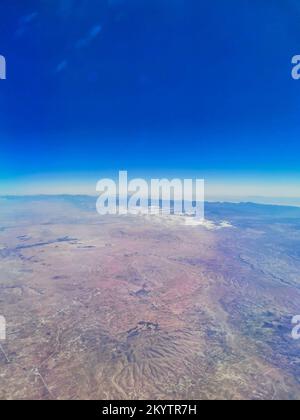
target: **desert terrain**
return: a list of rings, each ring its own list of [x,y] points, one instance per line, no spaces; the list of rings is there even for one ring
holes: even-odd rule
[[[210,223],[206,226],[189,226],[170,218],[138,216],[99,216],[95,209],[95,199],[86,197],[43,197],[11,198],[3,197],[0,201],[0,313],[7,320],[7,339],[0,342],[0,399],[227,399],[300,399],[300,342],[292,339],[292,317],[300,312],[300,209],[295,208],[246,204],[206,204],[206,214]]]

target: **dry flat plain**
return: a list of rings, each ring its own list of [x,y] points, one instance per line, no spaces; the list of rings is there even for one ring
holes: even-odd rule
[[[83,197],[0,198],[0,314],[7,320],[7,339],[0,342],[0,399],[300,399],[300,343],[291,338],[292,317],[300,313],[300,209],[251,205],[211,204],[207,206],[207,217],[213,222],[205,226],[187,226],[171,218],[135,216],[99,217],[95,210],[95,199]],[[222,220],[230,221],[231,227],[217,228]]]

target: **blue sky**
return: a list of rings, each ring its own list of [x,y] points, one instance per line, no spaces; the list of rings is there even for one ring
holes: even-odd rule
[[[7,60],[7,81],[0,81],[0,193],[73,192],[93,192],[98,177],[115,175],[122,168],[137,176],[197,176],[206,178],[213,194],[244,195],[300,196],[299,166],[300,146],[300,82],[291,78],[291,58],[300,52],[300,6],[297,0],[214,0],[45,0],[37,1],[5,0],[1,6],[0,37],[0,52]]]

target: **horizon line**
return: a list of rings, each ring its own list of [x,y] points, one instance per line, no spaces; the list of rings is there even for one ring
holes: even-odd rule
[[[290,207],[291,208],[300,208],[300,197],[286,197],[282,198],[273,196],[274,197],[258,196],[250,196],[244,199],[230,198],[232,199],[223,197],[224,198],[205,199],[204,203],[217,204],[249,204],[265,206]],[[29,198],[52,198],[75,197],[96,198],[100,195],[96,194],[80,194],[60,193],[56,194],[8,194],[0,195],[0,199],[6,199]],[[293,203],[288,203],[289,200],[299,200],[299,204]],[[256,201],[260,199],[268,201],[269,200],[276,200],[273,202],[262,202]],[[282,202],[278,202],[277,200],[283,200],[287,201],[286,203]],[[179,200],[173,200],[176,201],[181,201]]]

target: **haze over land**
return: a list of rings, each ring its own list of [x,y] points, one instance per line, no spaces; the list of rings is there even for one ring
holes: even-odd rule
[[[226,228],[210,229],[204,226],[190,226],[175,222],[169,218],[134,216],[115,217],[111,216],[100,217],[95,210],[95,198],[69,197],[2,198],[0,209],[0,313],[7,318],[7,341],[1,342],[0,361],[0,398],[69,399],[126,399],[194,398],[251,399],[300,399],[299,342],[291,339],[292,317],[300,312],[300,209],[288,207],[219,203],[206,204],[206,216],[211,226],[216,227],[227,221]]]

